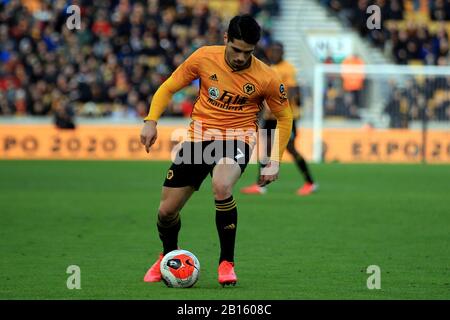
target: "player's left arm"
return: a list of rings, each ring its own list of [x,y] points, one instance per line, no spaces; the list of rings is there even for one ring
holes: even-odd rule
[[[263,186],[277,179],[278,178],[279,166],[280,161],[288,143],[291,134],[293,117],[287,96],[287,91],[285,87],[277,77],[271,79],[269,86],[268,86],[265,98],[267,105],[277,120],[277,125],[275,131],[275,135],[269,162],[267,166],[262,169],[259,184]]]

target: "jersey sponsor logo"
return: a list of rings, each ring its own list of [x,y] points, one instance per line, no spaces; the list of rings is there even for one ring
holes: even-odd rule
[[[220,102],[216,100],[214,100],[210,98],[209,97],[207,101],[212,105],[222,109],[236,111],[243,111],[243,107],[241,106],[230,106],[229,104],[225,104]]]
[[[254,85],[250,83],[246,83],[243,87],[243,89],[244,93],[245,93],[249,95],[253,94],[255,91],[255,87]]]
[[[214,106],[221,108],[221,109],[237,111],[243,111],[243,105],[247,104],[248,98],[240,95],[237,95],[226,90],[223,90],[223,94],[218,98],[213,98],[210,93],[210,97],[207,101]],[[209,92],[211,89],[210,87]]]
[[[208,90],[209,97],[214,100],[215,100],[219,97],[220,93],[219,89],[215,87],[210,87]]]
[[[210,76],[209,79],[214,81],[218,81],[218,78],[216,74],[214,74]]]

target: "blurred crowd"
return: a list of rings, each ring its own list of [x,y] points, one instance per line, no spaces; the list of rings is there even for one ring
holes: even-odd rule
[[[437,0],[433,1],[425,0],[360,0],[356,1],[344,0],[321,0],[340,16],[343,22],[358,30],[359,34],[370,39],[374,45],[384,50],[388,50],[398,64],[407,64],[411,62],[432,65],[437,65],[440,58],[447,58],[449,54],[449,41],[448,34],[450,19],[450,0]],[[370,30],[367,26],[367,19],[371,14],[366,12],[369,5],[376,5],[380,8],[382,28]]]
[[[278,13],[278,0],[230,0],[225,3],[220,1],[158,0],[42,0],[0,0],[0,115],[60,115],[61,120],[72,114],[95,117],[142,117],[147,114],[150,100],[158,87],[184,59],[202,45],[223,44],[223,33],[227,28],[229,20],[234,14],[250,13],[258,20],[263,28],[263,34],[260,51],[270,42],[270,32],[273,15]],[[166,115],[189,117],[198,88],[194,85],[175,95],[171,106],[167,109]],[[78,5],[81,10],[81,29],[70,30],[65,24],[70,14],[65,11],[69,5]]]
[[[265,47],[271,42],[272,18],[279,13],[279,0],[71,0],[0,0],[0,115],[54,115],[60,127],[73,127],[69,119],[75,115],[90,117],[137,118],[146,116],[152,96],[158,87],[184,59],[200,46],[222,44],[228,21],[234,14],[251,13],[263,27],[263,36],[255,55],[262,58]],[[341,18],[344,23],[358,30],[361,36],[369,38],[373,44],[391,54],[396,63],[448,66],[449,52],[450,1],[406,0],[318,0]],[[450,78],[432,78],[391,85],[385,108],[391,119],[391,127],[405,127],[409,121],[418,119],[426,113],[429,119],[449,120],[450,95],[446,93],[450,87]],[[368,79],[340,76],[328,78],[324,96],[324,114],[359,120],[369,86]],[[197,83],[176,94],[164,115],[186,117],[190,115],[198,90]],[[367,7],[372,4],[379,5],[382,16],[382,29],[369,30],[366,26]],[[81,12],[81,29],[70,30],[65,23],[72,13],[66,11],[69,5],[78,5]],[[364,63],[361,57],[347,57],[351,63]],[[327,59],[325,63],[333,63],[332,59]]]
[[[389,83],[390,93],[384,111],[391,116],[389,126],[392,128],[408,128],[411,121],[426,120],[450,121],[450,77],[427,77],[429,78],[419,77],[421,78],[407,80],[405,86],[400,86],[394,82]]]
[[[360,35],[369,39],[373,45],[392,57],[397,64],[449,66],[450,1],[446,0],[356,0],[318,0],[339,17],[343,23],[357,30]],[[424,79],[416,79],[390,86],[390,93],[386,103],[385,110],[390,116],[391,127],[407,127],[409,121],[422,119],[424,115],[433,120],[446,121],[450,119],[449,114],[450,96],[446,92],[450,86],[450,77],[432,78]],[[337,80],[329,82],[325,95],[325,114],[331,116],[336,115],[348,118],[359,118],[358,109],[362,107],[363,99],[359,103],[343,89]],[[381,16],[381,29],[370,30],[367,26],[367,20],[372,13],[367,13],[367,8],[371,5],[376,5],[380,8]]]

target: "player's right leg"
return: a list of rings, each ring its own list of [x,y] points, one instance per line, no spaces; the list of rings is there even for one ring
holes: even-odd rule
[[[157,223],[158,232],[163,245],[163,251],[155,263],[148,270],[144,277],[144,282],[158,282],[161,280],[160,263],[165,254],[178,248],[177,242],[178,240],[178,234],[181,227],[180,212],[183,207],[195,190],[195,188],[191,186],[186,186],[178,188],[163,187],[162,191],[160,204],[158,212]]]
[[[164,255],[173,250],[177,250],[178,233],[181,227],[180,212],[183,207],[195,190],[192,186],[186,186],[178,188],[163,187],[161,197],[157,220],[157,224],[159,235],[163,245],[163,253]]]
[[[196,149],[193,142],[184,142],[175,159],[168,171],[161,194],[161,199],[158,214],[157,224],[159,235],[163,245],[163,251],[160,255],[158,260],[149,270],[143,280],[150,282],[160,281],[161,278],[159,266],[163,256],[169,252],[178,248],[177,242],[178,238],[178,233],[181,227],[180,212],[184,205],[195,191],[198,190],[203,181],[210,171],[210,167],[202,165],[195,164],[194,157],[194,153]]]

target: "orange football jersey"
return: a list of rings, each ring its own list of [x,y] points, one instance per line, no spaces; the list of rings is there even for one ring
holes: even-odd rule
[[[181,87],[188,86],[194,79],[200,79],[200,90],[191,115],[192,120],[189,131],[195,141],[197,136],[204,140],[209,140],[209,136],[204,134],[206,130],[214,130],[223,134],[228,134],[227,130],[240,130],[256,132],[258,127],[258,114],[261,110],[264,100],[272,111],[277,112],[289,107],[286,89],[276,72],[257,58],[253,56],[249,67],[243,70],[235,71],[228,65],[225,59],[225,46],[205,46],[197,50],[176,69],[171,76]],[[242,138],[242,134],[238,132],[234,134],[234,138]],[[224,137],[213,136],[217,139],[224,139]]]
[[[288,88],[297,86],[296,74],[296,70],[294,66],[294,65],[285,60],[283,60],[276,64],[271,65],[271,68],[274,69],[279,76],[281,80],[287,87]]]
[[[285,60],[281,60],[278,64],[274,64],[270,66],[277,73],[280,78],[282,82],[286,87],[288,91],[292,88],[294,88],[298,86],[296,78],[296,70],[294,65]],[[299,106],[289,97],[291,109],[295,119],[299,119],[300,113]],[[264,119],[276,120],[276,119],[270,111],[266,109],[264,115]]]

